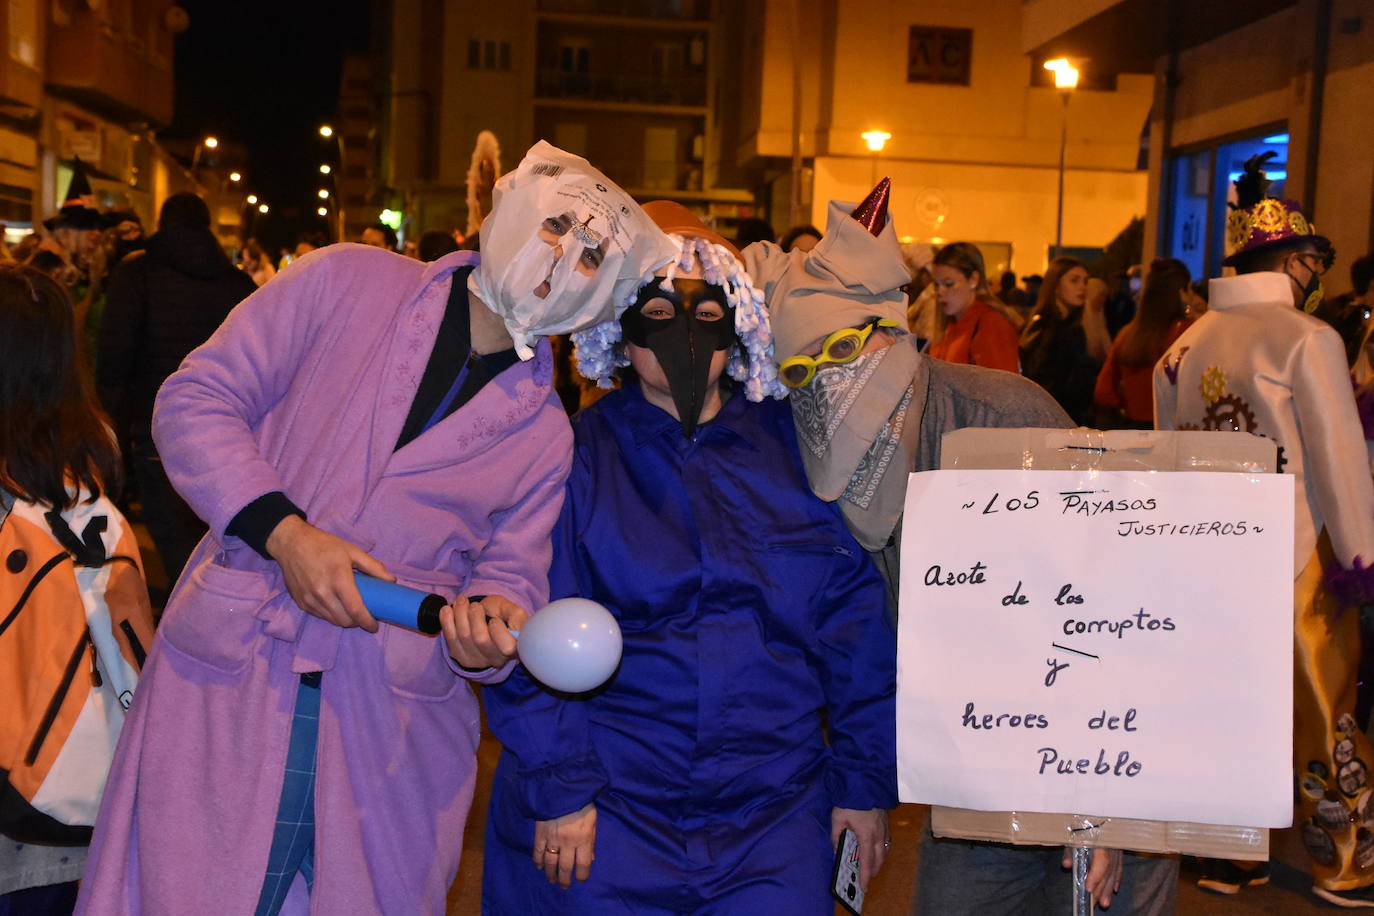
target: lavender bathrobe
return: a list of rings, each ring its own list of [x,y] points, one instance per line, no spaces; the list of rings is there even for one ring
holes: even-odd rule
[[[94,914],[251,914],[261,890],[282,783],[293,705],[301,672],[323,671],[315,813],[314,889],[308,911],[317,914],[439,914],[458,868],[463,828],[473,792],[479,715],[473,694],[439,640],[383,624],[378,634],[341,628],[301,612],[285,591],[281,571],[224,530],[244,505],[279,489],[308,513],[310,523],[368,549],[404,584],[443,594],[498,594],[532,610],[546,601],[551,529],[558,515],[571,455],[571,430],[552,389],[550,348],[500,374],[468,403],[397,452],[396,442],[436,337],[455,268],[476,262],[473,253],[456,253],[428,265],[373,248],[340,244],[306,256],[245,300],[161,388],[153,421],[156,442],[173,484],[210,527],[170,599],[119,745],[90,854],[78,912]],[[303,883],[298,880],[283,912],[305,913]],[[479,683],[503,680],[504,669],[473,676]]]

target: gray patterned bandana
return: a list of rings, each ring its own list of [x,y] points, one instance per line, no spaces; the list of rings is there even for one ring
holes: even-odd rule
[[[902,513],[907,474],[910,470],[921,413],[921,405],[911,417],[916,369],[919,357],[910,338],[903,337],[890,346],[866,354],[848,364],[828,366],[818,371],[810,383],[790,394],[803,460],[813,492],[826,501],[839,501],[842,512],[856,538],[868,550],[882,550]]]

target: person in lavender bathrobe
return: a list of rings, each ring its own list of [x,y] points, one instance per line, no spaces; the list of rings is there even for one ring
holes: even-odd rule
[[[440,914],[458,866],[462,833],[473,790],[479,710],[466,680],[490,684],[507,676],[516,644],[509,631],[546,600],[550,539],[570,461],[571,432],[551,383],[551,356],[544,336],[601,322],[671,254],[666,241],[624,193],[583,161],[541,143],[501,183],[482,233],[486,262],[460,251],[429,264],[359,245],[332,246],[303,258],[242,303],[208,342],[190,355],[159,393],[152,428],[170,480],[210,527],[169,600],[111,771],[76,912],[92,914]],[[445,596],[442,641],[372,620],[353,585],[353,569]]]

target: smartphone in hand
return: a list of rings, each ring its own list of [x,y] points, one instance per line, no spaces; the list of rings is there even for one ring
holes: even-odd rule
[[[849,828],[842,831],[836,853],[832,874],[831,893],[847,911],[855,916],[860,916],[864,899],[864,891],[859,885],[860,872],[859,843],[856,834]]]

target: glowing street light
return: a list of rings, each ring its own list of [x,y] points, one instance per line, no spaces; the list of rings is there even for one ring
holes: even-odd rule
[[[317,209],[317,214],[322,217],[329,215],[327,207],[322,206]]]
[[[319,129],[320,136],[327,139],[333,136],[334,130],[330,125],[326,124],[321,126]]]
[[[871,130],[861,134],[861,138],[864,139],[869,150],[878,153],[883,150],[887,141],[893,137],[891,133],[878,130]]]
[[[878,164],[880,155],[886,143],[893,136],[889,132],[878,130],[871,130],[860,134],[861,138],[865,141],[869,149],[873,154],[870,184],[877,184]]]
[[[1079,70],[1075,68],[1067,58],[1057,58],[1044,62],[1043,67],[1054,74],[1055,87],[1062,90],[1071,90],[1077,87],[1079,79]]]
[[[321,164],[319,167],[319,172],[322,174],[327,175],[331,173],[332,169],[329,164]]]
[[[1054,74],[1055,86],[1060,93],[1063,104],[1061,123],[1061,140],[1059,160],[1055,255],[1060,257],[1063,253],[1062,236],[1065,166],[1067,138],[1067,111],[1070,94],[1077,87],[1079,80],[1079,70],[1073,66],[1069,58],[1057,58],[1044,62],[1043,67]]]
[[[250,206],[258,203],[259,199],[256,194],[251,194],[246,197],[247,202]]]
[[[318,190],[317,194],[319,198],[323,200],[329,198],[329,191],[323,188]]]
[[[204,146],[209,149],[214,149],[218,147],[219,143],[218,139],[213,136],[206,136],[203,142]]]
[[[228,175],[229,180],[236,183],[242,181],[242,174],[237,171],[233,171]]]
[[[265,203],[263,203],[258,206],[258,213],[265,214],[269,212],[269,206]]]

